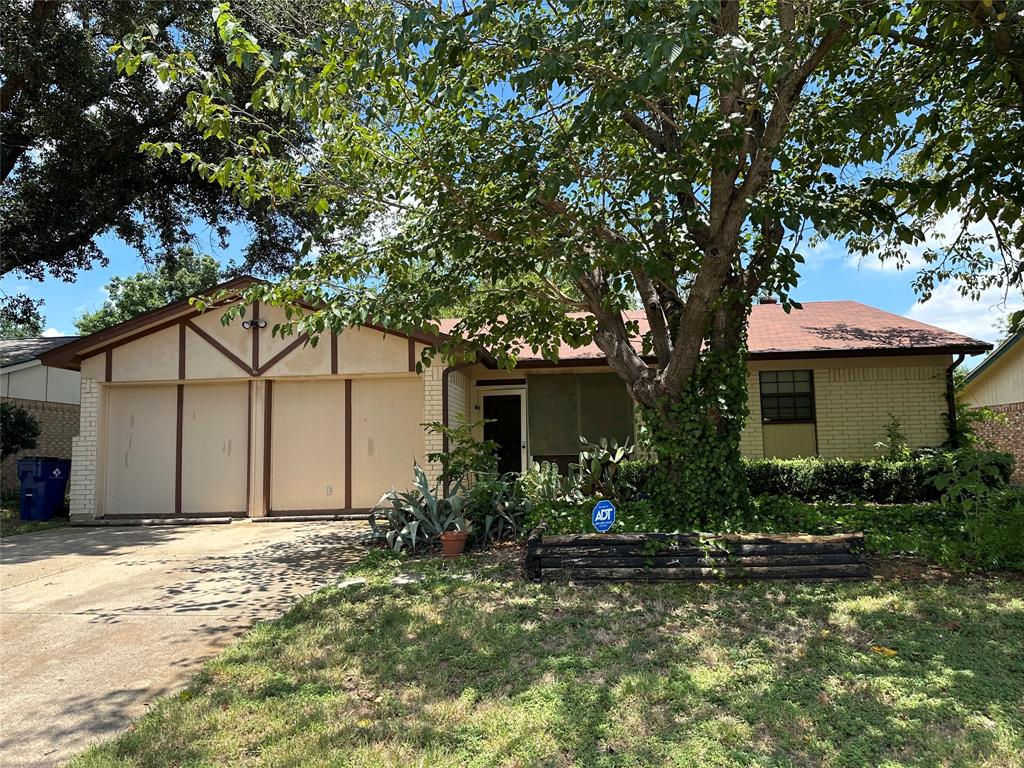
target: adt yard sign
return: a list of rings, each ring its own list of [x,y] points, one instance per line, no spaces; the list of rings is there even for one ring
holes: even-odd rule
[[[592,513],[592,523],[595,529],[601,533],[607,532],[615,522],[616,512],[614,505],[608,499],[601,499],[595,506]]]

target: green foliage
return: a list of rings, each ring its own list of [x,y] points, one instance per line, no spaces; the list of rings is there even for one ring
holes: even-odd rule
[[[978,510],[966,510],[958,504],[935,501],[911,504],[878,505],[860,501],[848,504],[829,502],[808,503],[785,495],[763,495],[755,497],[746,514],[731,518],[721,532],[801,533],[824,534],[849,531],[864,531],[868,551],[880,555],[905,554],[917,556],[940,565],[960,570],[1024,570],[1024,489],[1010,487],[989,492],[984,507]],[[579,503],[537,503],[527,518],[527,531],[544,520],[548,534],[592,533],[591,512],[596,499],[589,499]],[[696,520],[684,521],[682,525],[667,524],[667,518],[647,500],[621,503],[618,507],[614,532],[686,531],[698,529]]]
[[[579,499],[578,501],[551,501],[535,503],[526,517],[524,531],[530,531],[543,521],[546,526],[546,533],[552,535],[574,533],[595,533],[592,523],[592,513],[595,505],[601,497]],[[636,500],[626,503],[616,503],[616,519],[612,533],[618,533],[683,530],[671,526],[668,517],[660,512],[649,500]]]
[[[910,458],[911,452],[901,422],[894,414],[890,413],[890,418],[885,427],[885,439],[876,443],[875,447],[884,450],[885,458],[890,461],[900,461]]]
[[[485,347],[506,367],[525,347],[556,361],[561,347],[597,342],[640,403],[657,463],[649,489],[657,504],[711,524],[749,510],[737,445],[746,405],[742,329],[754,295],[768,291],[789,311],[809,232],[869,255],[904,260],[910,248],[925,247],[945,214],[956,211],[965,226],[956,241],[929,250],[917,287],[927,296],[935,279],[957,280],[966,292],[1021,280],[1012,249],[997,263],[991,255],[1004,242],[1020,244],[1021,104],[1011,96],[1016,55],[998,40],[1009,20],[972,14],[937,3],[825,3],[809,12],[790,3],[634,2],[479,2],[463,8],[359,0],[331,5],[326,24],[301,35],[285,28],[265,35],[225,2],[212,13],[224,57],[214,64],[162,45],[159,29],[125,36],[118,51],[118,71],[148,70],[187,94],[187,121],[214,149],[183,144],[172,135],[142,143],[150,158],[172,157],[247,205],[291,206],[316,217],[302,252],[313,255],[277,286],[257,286],[246,296],[292,307],[305,303],[319,308],[296,316],[295,331],[315,334],[373,318],[396,330],[422,328],[454,305],[463,311],[438,355],[464,360],[467,348]],[[651,321],[645,333],[620,315],[639,295]],[[970,224],[996,228],[991,238],[972,234]]]
[[[92,312],[85,312],[75,322],[79,333],[85,335],[94,333],[147,312],[198,294],[222,281],[219,263],[211,256],[197,254],[188,246],[179,248],[161,264],[128,277],[113,277],[106,287],[108,297],[101,308]]]
[[[562,475],[559,468],[555,463],[544,461],[535,463],[525,472],[520,476],[520,484],[523,495],[532,501],[533,505],[579,500],[581,496],[574,477]]]
[[[579,454],[578,462],[570,467],[570,482],[578,492],[586,496],[598,496],[609,497],[614,496],[619,466],[635,452],[628,440],[621,447],[616,440],[602,437],[595,444],[582,435],[578,439],[583,447]]]
[[[422,468],[417,464],[414,468],[414,489],[406,492],[391,491],[383,495],[370,514],[371,535],[370,540],[384,543],[396,552],[404,551],[415,552],[419,549],[436,544],[443,532],[452,530],[467,531],[468,524],[463,514],[464,501],[459,488],[446,497],[440,496],[436,487],[432,489]],[[377,519],[378,513],[386,519],[383,525]]]
[[[880,555],[907,554],[918,556],[938,564],[960,570],[984,570],[995,569],[1024,570],[1024,489],[1013,487],[987,491],[985,506],[974,509],[953,501],[878,506],[864,503],[841,505],[829,503],[808,504],[786,496],[761,496],[756,499],[752,515],[744,521],[742,528],[749,531],[828,533],[840,531],[864,531],[868,550]]]
[[[156,265],[203,230],[224,248],[230,237],[250,232],[240,270],[275,274],[292,267],[305,232],[316,226],[314,218],[287,205],[245,205],[229,188],[209,184],[175,159],[139,153],[140,143],[161,138],[223,160],[226,154],[194,131],[186,118],[188,90],[171,81],[163,69],[138,73],[116,66],[116,49],[141,28],[151,29],[164,53],[187,53],[198,67],[213,67],[224,55],[206,0],[118,0],[114,2],[9,2],[0,4],[0,26],[5,32],[0,52],[0,80],[3,84],[0,166],[0,274],[14,273],[36,281],[48,275],[71,282],[79,271],[107,263],[98,238],[113,235],[135,248],[148,264]],[[237,7],[262,23],[304,34],[318,27],[320,0],[289,0],[287,8],[271,0],[242,0]],[[216,87],[242,102],[249,101],[254,89],[251,77],[220,78]],[[254,111],[274,131],[291,122],[286,114]]]
[[[957,401],[955,408],[955,428],[952,432],[948,444],[957,446],[982,448],[984,441],[977,433],[977,427],[983,424],[997,422],[1005,422],[1006,417],[987,406],[975,407],[966,402]]]
[[[483,425],[484,420],[455,426],[445,425],[441,422],[430,422],[423,425],[427,433],[448,437],[448,451],[428,453],[427,458],[431,463],[441,463],[442,469],[439,478],[442,482],[466,484],[474,477],[496,474],[498,444],[494,441],[474,439],[474,432]]]
[[[474,533],[479,532],[479,542],[484,543],[501,540],[519,535],[523,530],[526,518],[532,508],[532,503],[523,491],[518,477],[512,473],[502,475],[492,474],[476,474],[473,484],[465,490],[465,513],[467,518],[475,523]]]
[[[746,355],[738,352],[734,354],[708,353],[700,362],[697,373],[687,381],[685,394],[676,401],[663,400],[657,408],[642,408],[642,417],[649,446],[657,458],[646,484],[646,493],[656,506],[679,517],[676,527],[694,519],[700,528],[720,527],[733,516],[744,514],[750,506],[740,451],[740,434],[747,414]]]
[[[983,504],[990,492],[1004,485],[1013,467],[1012,458],[1008,454],[980,451],[969,448],[964,448],[954,451],[936,454],[932,459],[933,470],[928,481],[941,493],[942,501],[970,508]]]
[[[0,298],[0,339],[23,339],[40,337],[43,332],[44,320],[36,304],[30,300],[26,302],[18,302],[18,296]]]
[[[0,402],[0,444],[2,444],[2,459],[21,450],[37,448],[40,429],[39,421],[28,411],[24,407],[10,402]]]

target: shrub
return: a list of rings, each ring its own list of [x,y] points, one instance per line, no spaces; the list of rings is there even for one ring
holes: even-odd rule
[[[481,543],[517,536],[523,530],[525,517],[532,508],[532,502],[523,494],[519,478],[511,473],[503,475],[478,475],[475,481],[465,492],[465,513],[468,520],[474,524],[474,536]]]
[[[551,535],[577,533],[595,533],[592,523],[592,510],[600,497],[594,497],[576,502],[546,502],[535,504],[527,515],[525,530],[530,531],[542,521],[546,524],[546,534]],[[649,500],[635,500],[627,503],[617,505],[614,532],[621,533],[675,530],[675,526],[669,528],[665,518]]]
[[[432,463],[440,463],[442,470],[438,479],[443,483],[465,483],[475,475],[493,474],[497,472],[497,443],[490,440],[477,441],[474,437],[474,431],[483,426],[484,420],[447,427],[441,422],[431,422],[423,424],[427,433],[448,438],[449,451],[428,453],[427,460]]]
[[[36,448],[40,429],[39,421],[27,410],[21,406],[13,403],[3,402],[0,406],[0,438],[2,458],[6,458],[20,450]]]
[[[751,495],[788,495],[803,501],[905,503],[939,500],[942,491],[933,482],[953,456],[959,456],[962,462],[970,453],[987,467],[986,481],[994,488],[1007,484],[1013,468],[1013,458],[1007,454],[969,449],[954,452],[932,452],[904,460],[892,461],[887,459],[855,460],[820,458],[783,460],[777,459],[754,459],[744,461]]]

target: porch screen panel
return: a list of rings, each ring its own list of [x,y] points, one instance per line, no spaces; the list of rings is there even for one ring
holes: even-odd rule
[[[575,454],[579,451],[578,432],[578,403],[577,376],[568,374],[530,376],[528,382],[528,416],[531,453],[536,456],[551,456]]]
[[[599,374],[578,374],[579,398],[579,422],[578,433],[595,442],[602,437],[617,440],[620,444],[633,437],[633,403],[626,389],[624,381],[614,373],[603,373]]]
[[[538,374],[529,377],[528,390],[529,429],[531,454],[536,457],[576,456],[580,450],[579,435],[595,441],[602,437],[613,438],[621,443],[633,434],[633,406],[624,384],[615,374],[590,374]]]

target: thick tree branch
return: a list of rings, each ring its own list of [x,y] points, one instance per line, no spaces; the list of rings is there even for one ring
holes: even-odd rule
[[[633,267],[632,273],[649,325],[654,352],[659,364],[663,366],[667,364],[671,356],[672,344],[665,315],[660,299],[653,282],[641,266]]]

